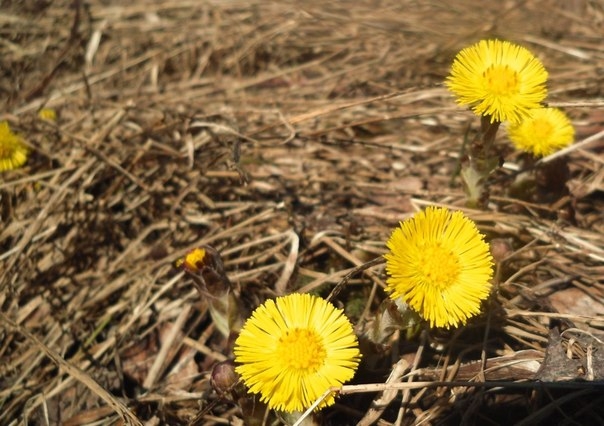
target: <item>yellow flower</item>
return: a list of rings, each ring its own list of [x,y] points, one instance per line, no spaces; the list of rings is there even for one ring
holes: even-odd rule
[[[448,88],[457,96],[457,103],[470,106],[477,115],[491,116],[491,122],[500,121],[520,122],[527,115],[529,110],[540,106],[547,93],[545,85],[548,75],[542,63],[530,53],[527,49],[509,42],[497,40],[483,40],[460,51],[454,60],[450,74],[445,83]]]
[[[519,150],[529,152],[536,156],[546,156],[555,152],[571,144],[574,140],[574,129],[569,119],[561,110],[554,108],[539,108],[530,111],[529,117],[519,123],[508,126],[508,134],[510,139]]]
[[[57,115],[55,110],[51,108],[42,108],[38,113],[38,117],[41,119],[51,121],[56,121],[57,119]]]
[[[22,166],[27,160],[29,152],[21,137],[13,133],[10,128],[9,123],[5,121],[0,123],[0,171],[11,170]]]
[[[195,248],[187,253],[185,257],[177,259],[174,266],[178,268],[182,267],[187,270],[191,272],[199,272],[201,268],[203,268],[206,255],[206,250],[203,248]]]
[[[239,365],[236,369],[252,393],[260,393],[262,401],[267,403],[270,408],[287,412],[302,411],[308,408],[327,390],[332,386],[339,386],[353,377],[361,357],[356,337],[351,324],[342,311],[323,299],[307,294],[294,294],[269,300],[255,310],[242,328],[234,348],[235,360]],[[318,408],[334,404],[334,396],[330,395]]]
[[[444,208],[428,207],[426,210],[403,222],[393,232],[387,244],[390,252],[385,255],[388,275],[387,288],[391,298],[395,300],[400,297],[434,327],[453,327],[466,323],[467,319],[479,313],[481,302],[489,295],[493,270],[492,258],[487,244],[473,222],[460,212],[451,212]]]

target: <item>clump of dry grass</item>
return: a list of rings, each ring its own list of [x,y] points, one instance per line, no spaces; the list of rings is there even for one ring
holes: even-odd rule
[[[356,382],[367,387],[344,389],[345,398],[325,415],[325,424],[386,423],[539,422],[562,415],[577,422],[602,421],[601,397],[591,385],[604,377],[601,367],[604,282],[602,128],[604,123],[601,34],[604,12],[595,2],[574,2],[563,9],[553,1],[518,3],[506,9],[460,1],[452,5],[410,2],[305,3],[139,1],[132,5],[74,2],[8,3],[2,14],[2,116],[30,143],[33,153],[25,169],[3,174],[0,183],[0,414],[0,423],[69,424],[129,422],[224,424],[242,416],[235,405],[209,388],[210,366],[229,357],[228,344],[216,331],[208,313],[208,303],[171,263],[191,248],[207,243],[221,252],[229,279],[240,287],[247,306],[296,289],[326,295],[346,276],[346,285],[336,298],[363,330],[384,297],[382,265],[353,269],[382,254],[391,226],[429,203],[464,209],[464,194],[455,174],[462,138],[474,118],[456,106],[441,85],[454,53],[469,42],[490,34],[530,45],[550,70],[550,103],[566,107],[576,125],[579,144],[563,155],[569,169],[564,192],[547,202],[519,199],[507,193],[519,158],[510,150],[505,166],[490,183],[491,201],[486,211],[465,210],[491,238],[510,245],[497,270],[498,290],[483,318],[454,333],[428,333],[411,340],[393,338],[367,356]],[[57,109],[57,123],[39,120],[35,113],[43,106]],[[574,381],[567,386],[535,384],[562,378]]]

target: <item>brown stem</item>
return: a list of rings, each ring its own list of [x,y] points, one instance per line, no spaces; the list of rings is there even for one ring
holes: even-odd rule
[[[501,123],[499,121],[495,121],[491,122],[491,116],[481,116],[481,136],[483,144],[485,148],[485,152],[486,156],[489,156],[489,152],[494,142],[496,134]]]
[[[486,184],[486,180],[491,173],[496,169],[499,163],[499,157],[494,147],[494,143],[497,131],[501,123],[498,121],[491,122],[491,116],[481,116],[481,131],[479,136],[473,142],[470,148],[468,161],[462,168],[461,174],[464,180],[468,194],[468,204],[475,207],[481,206],[485,206],[489,197],[489,192]]]

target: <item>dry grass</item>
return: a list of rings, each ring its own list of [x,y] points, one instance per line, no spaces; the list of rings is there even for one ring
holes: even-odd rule
[[[538,54],[549,71],[550,103],[565,106],[576,126],[578,145],[561,157],[569,166],[568,192],[534,200],[520,200],[507,192],[521,157],[507,148],[506,166],[492,178],[490,203],[485,211],[465,210],[491,238],[510,242],[512,253],[498,265],[498,293],[490,300],[488,314],[457,332],[423,334],[410,340],[395,336],[366,359],[355,384],[388,384],[384,387],[346,388],[337,405],[324,412],[323,424],[408,424],[603,423],[603,397],[594,384],[603,379],[604,203],[603,130],[604,9],[599,2],[538,0],[477,7],[470,1],[439,2],[389,1],[334,2],[138,1],[131,5],[93,0],[84,2],[5,2],[0,13],[3,115],[34,150],[25,169],[3,174],[0,183],[0,424],[186,424],[197,416],[200,424],[227,424],[241,417],[236,405],[211,391],[208,378],[211,365],[229,355],[209,316],[207,302],[171,263],[191,248],[206,243],[221,251],[229,278],[243,289],[247,304],[297,289],[327,294],[354,268],[382,254],[390,229],[400,220],[429,203],[464,209],[465,197],[455,173],[463,135],[478,120],[455,104],[441,84],[456,51],[481,37],[496,36],[519,42]],[[335,301],[347,308],[362,331],[385,296],[382,264],[352,275]],[[37,119],[37,111],[44,106],[58,110],[57,124]],[[376,391],[387,389],[377,396],[388,408],[370,406]],[[539,384],[564,378],[572,383]]]

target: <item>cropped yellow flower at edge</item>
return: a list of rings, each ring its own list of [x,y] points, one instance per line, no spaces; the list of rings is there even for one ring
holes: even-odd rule
[[[53,122],[57,120],[57,115],[56,110],[55,110],[51,108],[42,108],[42,109],[38,111],[38,117],[41,119]]]
[[[539,108],[530,111],[529,117],[519,123],[508,126],[508,134],[510,139],[516,147],[520,150],[531,153],[537,157],[547,156],[557,151],[570,145],[574,140],[575,132],[571,122],[564,112],[555,108]]]
[[[0,123],[0,171],[12,170],[22,166],[27,160],[29,151],[22,138],[11,131],[9,123],[5,121]]]
[[[387,244],[390,251],[386,254],[387,288],[391,298],[395,300],[401,298],[433,327],[455,327],[466,323],[467,319],[480,313],[481,301],[487,298],[490,292],[493,272],[493,264],[488,245],[485,241],[473,222],[458,211],[452,212],[444,208],[430,207],[403,222],[393,232]]]
[[[457,55],[452,65],[451,72],[445,83],[449,90],[457,96],[457,102],[462,105],[469,105],[477,115],[490,116],[490,123],[508,121],[515,123],[520,121],[527,115],[529,110],[540,107],[540,103],[545,99],[547,92],[545,84],[548,75],[542,63],[525,48],[506,41],[494,40],[482,40],[477,43],[460,51]]]
[[[262,401],[267,403],[270,408],[286,412],[300,412],[308,408],[327,390],[333,386],[339,386],[353,377],[361,357],[353,327],[342,311],[323,299],[307,294],[294,294],[269,300],[255,310],[242,328],[234,346],[235,362],[239,364],[236,370],[252,393],[260,393]],[[329,395],[318,408],[334,404],[334,395]]]

